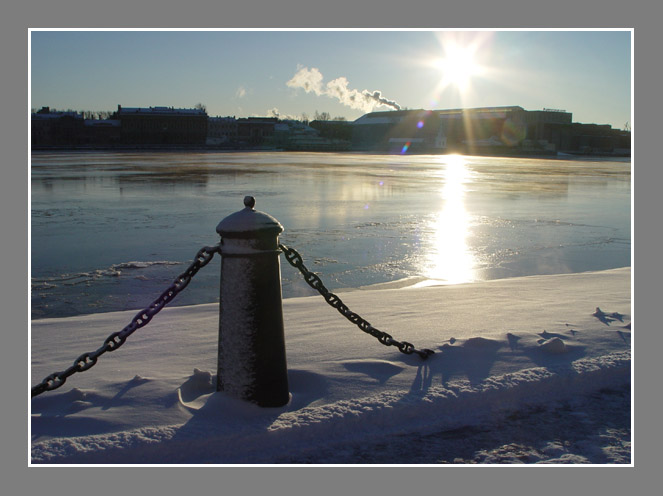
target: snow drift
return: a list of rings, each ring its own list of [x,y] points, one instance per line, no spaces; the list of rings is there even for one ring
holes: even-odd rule
[[[261,408],[215,391],[218,320],[218,304],[166,308],[145,327],[131,336],[120,350],[103,355],[91,370],[73,375],[62,388],[31,399],[31,464],[262,464],[353,442],[370,442],[401,434],[418,434],[479,424],[517,409],[631,382],[631,270],[625,268],[599,272],[516,278],[452,286],[424,284],[396,288],[355,290],[342,293],[343,302],[371,323],[397,338],[437,352],[427,360],[384,346],[343,319],[318,296],[283,300],[291,402],[281,408]],[[50,373],[67,368],[80,353],[98,348],[109,334],[122,328],[136,313],[132,311],[33,321],[31,330],[32,386]]]

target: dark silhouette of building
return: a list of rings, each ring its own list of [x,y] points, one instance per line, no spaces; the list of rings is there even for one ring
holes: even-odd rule
[[[86,119],[84,122],[84,143],[89,146],[114,146],[120,144],[121,136],[121,124],[119,120],[115,119]]]
[[[238,136],[238,129],[237,120],[233,117],[208,117],[208,130],[206,144],[213,146],[232,146],[237,144]]]
[[[351,144],[349,139],[342,139],[335,137],[335,133],[324,133],[317,129],[300,121],[292,120],[283,120],[275,125],[275,133],[273,141],[275,148],[288,151],[300,151],[331,152],[346,151],[350,150]],[[351,130],[351,123],[344,122],[346,129]],[[331,128],[322,128],[329,131]],[[312,123],[323,121],[313,121]]]
[[[558,150],[574,153],[611,154],[629,155],[630,151],[630,132],[612,129],[610,125],[583,124],[573,123],[571,113],[563,110],[551,109],[529,111],[517,106],[439,110],[408,110],[373,112],[365,115],[353,122],[352,144],[355,150],[397,151],[402,146],[401,151],[452,152],[475,154],[555,154]]]
[[[572,123],[572,113],[563,110],[549,109],[528,111],[518,106],[438,110],[403,110],[371,112],[352,122],[323,120],[312,121],[309,127],[300,121],[282,121],[275,117],[253,117],[237,119],[233,117],[208,117],[204,108],[180,109],[169,107],[125,108],[119,106],[111,119],[84,119],[83,113],[54,111],[46,106],[31,115],[31,144],[36,148],[136,147],[189,146],[197,148],[204,146],[233,149],[268,148],[298,151],[371,151],[395,153],[456,153],[489,155],[554,154],[561,152],[580,154],[630,156],[631,132],[613,129],[610,125]]]
[[[205,145],[207,137],[208,117],[204,109],[178,109],[170,107],[126,108],[118,106],[117,117],[121,124],[121,143],[129,145]]]
[[[352,123],[344,120],[313,120],[308,125],[319,132],[320,137],[335,140],[351,141],[353,128]]]
[[[84,135],[84,119],[81,113],[69,111],[65,112],[59,111],[53,111],[48,107],[43,107],[37,112],[32,114],[31,119],[31,145],[35,147],[44,146],[73,146],[83,144],[85,140]]]
[[[352,137],[353,148],[360,150],[371,150],[392,152],[443,151],[447,149],[447,140],[444,129],[438,112],[420,109],[418,110],[401,110],[369,113],[354,121]]]
[[[273,138],[278,118],[258,117],[250,117],[237,119],[237,140],[239,145],[252,147],[265,145],[270,143]]]
[[[630,154],[630,132],[612,129],[611,125],[604,125],[575,123],[571,125],[569,150],[585,154],[590,154],[611,153],[623,155]]]

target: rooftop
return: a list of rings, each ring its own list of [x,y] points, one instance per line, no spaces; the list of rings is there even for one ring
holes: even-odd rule
[[[198,115],[202,116],[206,115],[205,110],[193,108],[189,109],[185,108],[179,108],[160,106],[144,108],[138,107],[124,107],[118,106],[118,114],[138,114],[167,115]]]

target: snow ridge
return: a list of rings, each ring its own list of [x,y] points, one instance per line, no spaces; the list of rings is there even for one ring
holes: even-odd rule
[[[390,436],[415,432],[419,434],[480,424],[488,420],[528,406],[629,383],[631,378],[631,352],[627,350],[556,366],[536,367],[487,378],[476,385],[462,379],[443,385],[432,385],[421,390],[394,390],[358,399],[344,400],[320,406],[309,406],[291,411],[288,407],[264,409],[230,398],[221,393],[211,393],[200,399],[201,406],[186,424],[143,428],[109,434],[52,439],[32,444],[32,463],[67,464],[109,463],[130,464],[187,463],[244,464],[268,463],[285,449],[292,454],[303,455],[314,450],[353,441],[359,431],[364,442],[374,441]],[[219,421],[217,412],[232,410]]]

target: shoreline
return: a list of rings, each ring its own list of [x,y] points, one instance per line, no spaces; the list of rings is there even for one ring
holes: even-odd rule
[[[554,274],[540,274],[506,277],[495,279],[478,280],[458,283],[452,283],[447,281],[429,278],[422,276],[412,276],[390,281],[355,287],[345,287],[332,290],[333,293],[342,294],[370,291],[403,290],[437,287],[447,287],[469,285],[473,285],[517,279],[533,278],[581,274],[588,274],[627,269],[631,270],[631,266],[624,266],[601,270]],[[137,307],[132,309],[112,310],[100,312],[79,313],[75,315],[45,316],[31,316],[30,321],[40,321],[50,319],[65,319],[113,313],[129,313],[134,314],[145,307]],[[204,305],[218,305],[218,301],[212,302],[178,305],[176,298],[167,308],[194,307]],[[301,298],[320,298],[312,289],[312,294],[303,296],[297,295],[282,297],[282,301],[286,301]],[[155,294],[146,299],[146,306],[152,298],[159,295]]]
[[[97,152],[106,153],[137,153],[141,152],[150,153],[283,153],[325,153],[355,155],[389,155],[400,156],[400,153],[380,150],[344,150],[340,151],[318,150],[287,150],[275,148],[263,148],[259,147],[235,148],[219,147],[203,145],[197,146],[176,145],[170,146],[157,145],[151,146],[94,146],[88,147],[78,146],[57,146],[31,147],[31,153],[65,153],[86,152],[93,153]],[[495,153],[495,150],[491,150],[486,153],[478,153],[482,150],[473,150],[473,153],[466,153],[456,150],[445,151],[411,152],[407,154],[412,156],[425,155],[455,155],[491,157],[500,158],[532,158],[558,160],[587,160],[611,158],[626,158],[631,159],[631,154],[613,154],[609,153],[591,154],[569,151],[542,152],[511,150],[499,150],[505,153]]]

